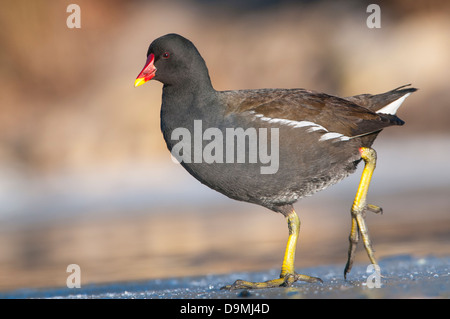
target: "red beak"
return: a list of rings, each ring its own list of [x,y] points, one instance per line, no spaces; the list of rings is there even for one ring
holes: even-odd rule
[[[148,57],[145,65],[141,72],[139,74],[135,81],[135,87],[137,87],[152,79],[155,75],[157,69],[155,68],[154,63],[154,55],[152,52]]]

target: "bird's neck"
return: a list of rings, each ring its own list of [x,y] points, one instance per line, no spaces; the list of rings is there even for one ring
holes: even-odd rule
[[[203,77],[195,77],[184,79],[172,84],[164,84],[162,98],[162,106],[170,112],[184,113],[188,113],[198,108],[203,108],[212,102],[210,100],[216,96],[216,92],[213,87],[208,74],[204,73]]]
[[[208,82],[196,82],[192,81],[183,85],[170,85],[164,84],[163,89],[161,111],[161,122],[173,128],[191,126],[194,119],[202,119],[208,116],[221,113],[219,103],[217,103],[217,93],[212,86],[210,81]]]

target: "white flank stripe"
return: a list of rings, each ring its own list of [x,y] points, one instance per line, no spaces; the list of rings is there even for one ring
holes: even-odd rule
[[[381,113],[386,114],[395,115],[398,109],[404,101],[411,93],[407,93],[407,94],[385,106],[376,112],[377,113]]]
[[[290,124],[294,127],[298,128],[302,127],[306,127],[311,126],[311,130],[326,130],[325,128],[313,122],[307,121],[302,121],[298,122],[294,121],[290,121],[294,123]]]
[[[310,121],[296,121],[284,119],[272,118],[266,117],[253,111],[248,112],[256,117],[260,120],[270,123],[277,123],[286,125],[291,126],[295,128],[309,127],[307,131],[308,133],[316,131],[323,131],[327,132],[320,137],[319,141],[323,141],[333,139],[340,141],[346,141],[351,139],[351,138],[342,134],[335,132],[329,132],[327,129],[320,125]]]
[[[342,141],[346,141],[350,139],[349,137],[339,133],[331,132],[329,133],[323,134],[319,140],[320,141],[328,140],[329,139],[333,139],[337,138]]]

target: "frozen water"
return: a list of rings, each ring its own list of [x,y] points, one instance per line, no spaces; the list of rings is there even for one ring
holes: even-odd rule
[[[355,265],[347,280],[343,280],[343,265],[337,265],[321,266],[312,268],[298,269],[299,272],[323,278],[323,284],[295,283],[292,287],[272,289],[224,291],[219,288],[238,279],[254,281],[260,281],[275,278],[278,274],[278,270],[274,269],[266,272],[246,273],[235,273],[223,275],[208,275],[200,277],[190,277],[152,280],[148,281],[115,283],[107,284],[90,284],[78,289],[61,288],[49,289],[23,289],[7,293],[0,294],[1,298],[42,298],[65,299],[88,299],[92,298],[105,299],[203,299],[258,298],[282,299],[295,298],[450,298],[450,257],[435,257],[415,258],[409,255],[398,255],[381,260],[379,264],[381,269],[380,288],[371,288],[367,283],[373,273],[367,272],[367,265]]]

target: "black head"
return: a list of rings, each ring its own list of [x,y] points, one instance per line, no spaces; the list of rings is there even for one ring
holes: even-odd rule
[[[195,83],[202,83],[207,85],[211,85],[207,68],[205,62],[192,42],[185,38],[177,34],[167,34],[155,40],[151,43],[147,52],[147,60],[145,65],[135,82],[136,87],[152,79],[158,80],[166,85],[189,85]]]

